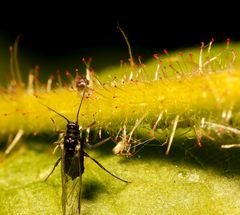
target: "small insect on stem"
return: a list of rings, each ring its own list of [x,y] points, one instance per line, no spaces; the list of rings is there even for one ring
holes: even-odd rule
[[[128,181],[122,179],[115,175],[109,171],[104,167],[96,160],[87,154],[84,150],[84,145],[89,146],[83,140],[83,139],[80,135],[80,131],[79,127],[78,120],[80,109],[82,105],[83,99],[86,91],[84,89],[82,98],[79,107],[78,106],[76,121],[74,122],[71,121],[63,115],[51,108],[43,104],[47,108],[66,120],[67,122],[67,127],[66,131],[62,137],[57,143],[60,147],[62,152],[61,157],[57,161],[54,166],[52,170],[46,178],[45,182],[54,171],[57,166],[61,160],[61,166],[62,188],[62,205],[63,215],[72,214],[80,214],[81,204],[80,197],[81,193],[82,181],[82,175],[84,171],[84,157],[88,157],[93,161],[101,168],[112,176],[119,180],[123,182],[128,183]]]
[[[114,154],[121,155],[131,156],[131,152],[130,151],[133,147],[131,146],[133,142],[132,139],[133,134],[134,132],[144,119],[147,115],[148,114],[144,114],[140,119],[136,120],[135,124],[132,130],[127,135],[126,129],[126,125],[123,126],[123,129],[120,129],[119,132],[116,137],[115,140],[117,140],[120,132],[122,131],[122,135],[121,139],[113,149],[114,150],[112,150]]]

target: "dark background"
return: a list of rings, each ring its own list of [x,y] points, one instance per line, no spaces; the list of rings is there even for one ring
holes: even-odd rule
[[[0,51],[4,51],[8,54],[8,46],[13,43],[18,35],[22,34],[19,45],[19,58],[24,62],[25,68],[38,64],[47,70],[56,70],[58,67],[63,69],[76,67],[81,63],[81,58],[91,56],[99,69],[113,63],[118,63],[119,59],[128,57],[127,47],[122,35],[116,28],[117,24],[121,26],[127,35],[135,55],[141,55],[146,59],[150,58],[153,53],[160,52],[164,49],[173,50],[193,46],[199,46],[201,41],[209,42],[212,37],[217,42],[224,42],[228,37],[236,41],[240,39],[239,15],[237,10],[238,6],[234,5],[230,2],[218,3],[191,1],[193,2],[160,2],[162,1],[154,2],[148,1],[135,3],[131,2],[116,1],[109,3],[101,1],[100,3],[81,1],[75,4],[71,3],[49,3],[42,4],[35,2],[24,5],[23,3],[13,4],[5,7],[1,7],[0,36],[5,42]]]

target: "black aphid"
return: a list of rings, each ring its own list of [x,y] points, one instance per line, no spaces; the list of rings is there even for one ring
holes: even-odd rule
[[[85,152],[84,153],[84,148],[85,142],[81,139],[80,134],[78,122],[78,118],[80,110],[83,100],[85,92],[84,90],[80,104],[77,111],[77,115],[76,122],[72,122],[63,115],[59,113],[53,109],[45,105],[48,109],[54,112],[63,118],[67,121],[67,129],[62,139],[57,142],[61,149],[62,153],[61,157],[57,161],[54,166],[52,170],[45,180],[45,182],[53,172],[61,160],[62,189],[62,209],[64,215],[69,214],[80,214],[81,205],[80,201],[82,181],[82,175],[84,171],[84,156],[88,157],[92,160],[101,168],[114,177],[128,184],[128,181],[122,179],[111,173],[96,160],[90,156]]]

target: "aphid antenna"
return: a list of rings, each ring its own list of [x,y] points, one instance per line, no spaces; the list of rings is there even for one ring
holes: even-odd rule
[[[125,143],[127,140],[126,141],[127,137],[127,132],[126,123],[124,123],[122,132],[123,138],[122,136],[122,141]]]
[[[78,124],[78,120],[79,114],[83,101],[86,91],[85,88],[83,92],[83,93],[80,104],[79,105],[77,112],[76,120],[76,124]]]
[[[145,117],[146,117],[148,113],[145,113],[140,119],[136,120],[135,124],[133,128],[129,134],[129,137],[127,142],[129,143],[131,140],[133,134],[136,129],[141,123]]]
[[[157,138],[154,137],[150,138],[142,142],[141,143],[139,139],[138,141],[139,143],[135,145],[130,147],[131,149],[142,145],[146,145],[146,143],[150,142],[155,139],[156,141],[156,139]]]
[[[47,108],[55,113],[63,118],[69,123],[70,123],[70,120],[66,117],[55,110],[48,106],[40,102],[39,103]]]
[[[115,135],[114,141],[117,141],[118,137],[119,137],[121,132],[123,129],[123,127],[121,126],[118,131],[116,137]]]
[[[144,141],[145,142],[142,142],[136,145],[130,147],[132,148],[129,149],[135,148],[139,146],[143,146],[141,147],[136,151],[132,154],[131,153],[131,157],[135,155],[141,151],[147,144],[148,143],[155,139],[155,137],[153,137],[149,139]],[[156,146],[155,144],[154,146]]]

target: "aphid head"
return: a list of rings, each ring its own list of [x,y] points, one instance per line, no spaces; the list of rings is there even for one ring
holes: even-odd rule
[[[79,130],[79,125],[77,123],[73,122],[68,122],[67,127],[67,129],[78,130]]]

